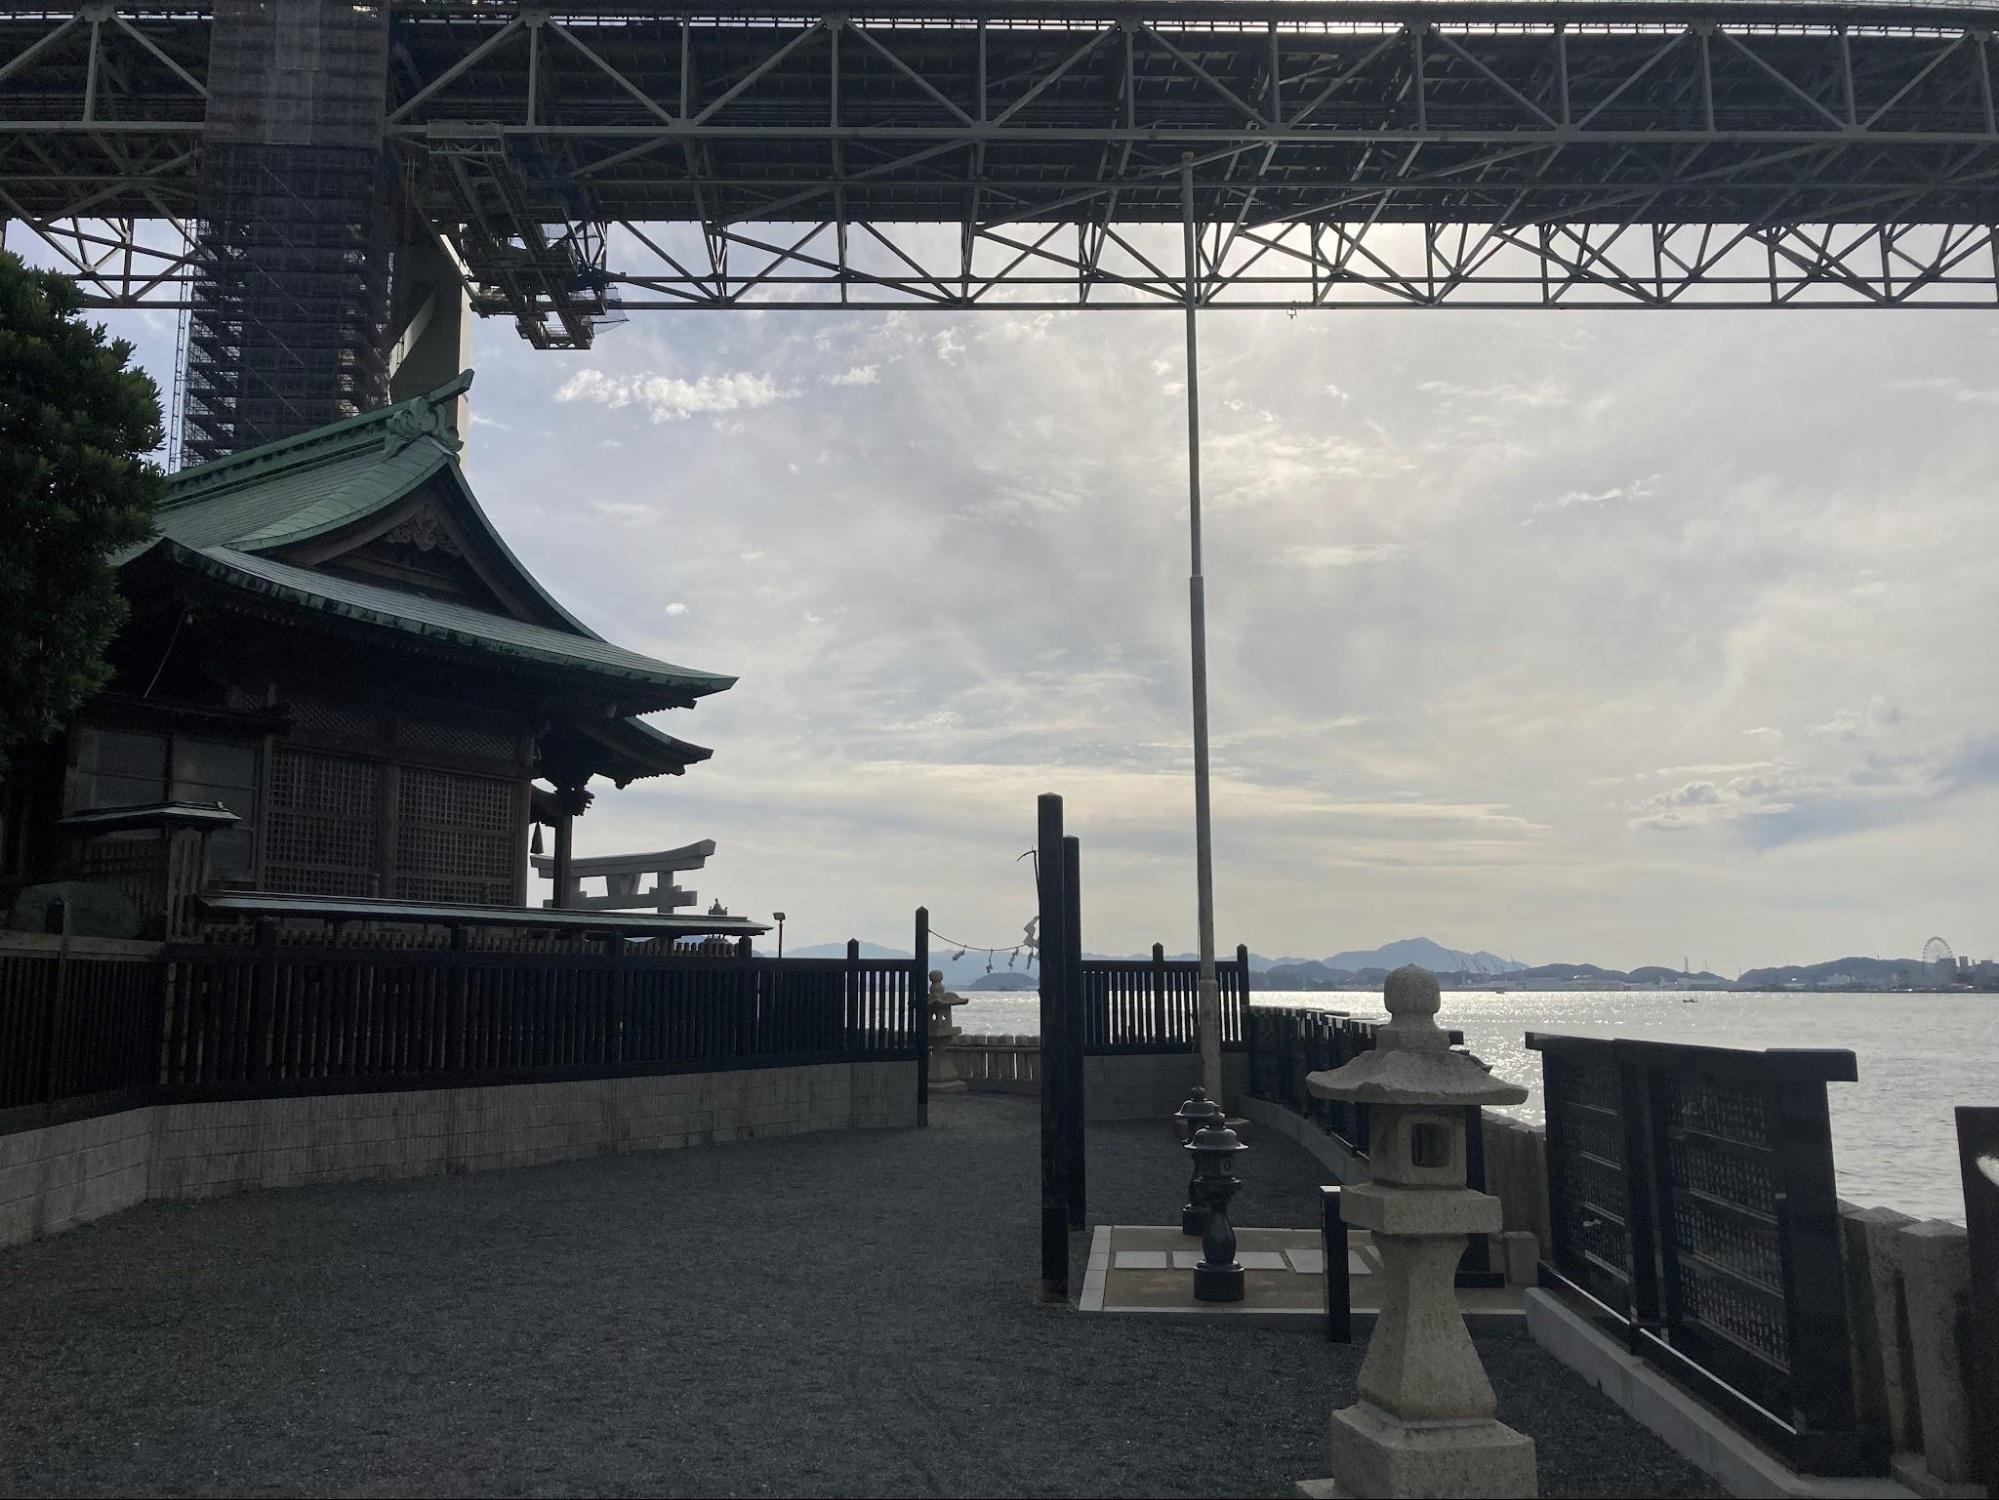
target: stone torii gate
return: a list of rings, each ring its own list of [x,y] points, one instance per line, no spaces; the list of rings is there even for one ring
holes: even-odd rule
[[[663,915],[696,904],[696,892],[675,886],[677,873],[700,869],[716,849],[715,840],[707,839],[665,851],[568,859],[566,875],[558,871],[559,855],[531,855],[535,870],[557,882],[554,894],[543,903],[547,907],[571,910],[653,910]],[[602,876],[607,886],[602,895],[585,895],[582,889],[584,880]],[[655,879],[652,887],[640,890],[640,880],[649,873]]]

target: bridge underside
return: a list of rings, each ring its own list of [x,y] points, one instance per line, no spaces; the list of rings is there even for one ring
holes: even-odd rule
[[[1183,153],[1194,157],[1199,296],[1211,306],[1999,306],[1999,58],[1993,6],[1603,3],[1323,4],[1313,0],[1115,0],[920,6],[885,0],[848,11],[574,2],[535,9],[452,0],[401,0],[389,6],[383,139],[401,208],[450,244],[478,312],[511,316],[535,345],[575,348],[624,311],[740,307],[1160,307],[1185,297],[1178,237]],[[44,7],[0,6],[0,208],[57,247],[102,306],[186,306],[198,276],[203,156],[216,138],[209,96],[209,43],[228,5],[100,6],[49,19]]]

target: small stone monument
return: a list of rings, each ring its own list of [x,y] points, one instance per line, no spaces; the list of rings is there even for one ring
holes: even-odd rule
[[[1533,1440],[1494,1420],[1496,1400],[1455,1300],[1454,1274],[1469,1235],[1495,1233],[1502,1225],[1499,1199],[1466,1188],[1466,1108],[1523,1102],[1528,1091],[1494,1077],[1475,1061],[1450,1049],[1448,1035],[1434,1023],[1441,1001],[1435,976],[1412,964],[1387,976],[1384,999],[1392,1020],[1377,1032],[1375,1049],[1337,1069],[1308,1075],[1307,1085],[1316,1096],[1368,1105],[1371,1182],[1344,1188],[1341,1209],[1349,1226],[1370,1230],[1382,1264],[1382,1305],[1358,1380],[1358,1403],[1333,1413],[1331,1432],[1332,1479],[1299,1485],[1305,1494],[1368,1497],[1536,1497],[1537,1491]]]
[[[964,997],[944,989],[942,971],[933,970],[929,972],[928,1011],[929,1063],[929,1090],[932,1094],[964,1092],[968,1088],[947,1048],[950,1040],[962,1034],[962,1028],[951,1024],[951,1009],[966,1003]]]

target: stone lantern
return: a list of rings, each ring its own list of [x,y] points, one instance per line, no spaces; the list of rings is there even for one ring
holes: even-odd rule
[[[962,1028],[952,1024],[951,1013],[954,1008],[966,1003],[965,998],[944,989],[942,971],[929,971],[928,1011],[929,1064],[928,1087],[932,1094],[963,1092],[968,1088],[947,1048],[950,1041],[962,1034]]]
[[[1469,1057],[1451,1050],[1447,1034],[1434,1023],[1441,997],[1435,976],[1412,964],[1387,976],[1385,998],[1391,1021],[1377,1031],[1375,1049],[1337,1069],[1308,1075],[1307,1086],[1320,1098],[1369,1105],[1369,1182],[1343,1188],[1342,1213],[1348,1226],[1370,1230],[1382,1265],[1380,1311],[1358,1379],[1359,1402],[1332,1415],[1332,1485],[1343,1496],[1535,1497],[1537,1493],[1533,1440],[1494,1420],[1496,1400],[1455,1300],[1454,1275],[1469,1236],[1501,1229],[1500,1200],[1466,1188],[1466,1112],[1469,1107],[1523,1102],[1528,1091],[1493,1076]],[[1316,1481],[1301,1488],[1331,1494]]]

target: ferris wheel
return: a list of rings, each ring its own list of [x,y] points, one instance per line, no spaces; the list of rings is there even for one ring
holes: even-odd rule
[[[1940,937],[1932,936],[1925,945],[1922,954],[1924,966],[1954,968],[1955,961],[1952,949],[1946,941]]]

